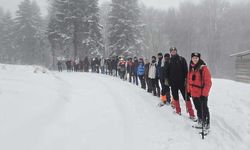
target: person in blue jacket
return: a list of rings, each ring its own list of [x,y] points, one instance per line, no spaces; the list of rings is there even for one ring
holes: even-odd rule
[[[145,73],[144,62],[143,58],[140,58],[138,62],[137,73],[138,76],[141,84],[141,88],[146,89],[145,77],[144,76]]]

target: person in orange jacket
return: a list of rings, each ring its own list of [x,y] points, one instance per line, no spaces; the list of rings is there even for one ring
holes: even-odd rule
[[[198,124],[196,127],[201,128],[202,124],[203,122],[205,127],[207,130],[210,126],[210,117],[208,105],[207,105],[210,89],[212,85],[211,76],[210,72],[204,61],[200,58],[202,54],[198,53],[192,53],[191,55],[191,59],[189,67],[189,71],[187,77],[188,86],[187,87],[188,94],[192,97],[196,110],[197,110]]]

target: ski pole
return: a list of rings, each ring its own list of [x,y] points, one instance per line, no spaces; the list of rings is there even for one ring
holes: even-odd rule
[[[202,114],[202,129],[201,136],[202,134],[202,139],[204,139],[204,121],[205,123],[204,118],[204,111],[203,107],[204,103],[203,105],[203,101],[200,97],[201,104]]]

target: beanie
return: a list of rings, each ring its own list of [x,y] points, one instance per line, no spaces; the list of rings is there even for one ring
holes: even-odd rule
[[[201,56],[201,54],[196,52],[191,54],[191,59],[192,57],[196,57],[200,58]]]
[[[170,52],[175,51],[173,50],[177,51],[176,47],[171,47],[170,50]]]

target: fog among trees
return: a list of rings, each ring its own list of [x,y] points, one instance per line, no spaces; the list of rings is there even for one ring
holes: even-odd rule
[[[228,55],[250,49],[250,2],[246,1],[235,3],[231,3],[227,0],[202,0],[197,4],[186,2],[180,3],[179,8],[171,8],[164,10],[149,8],[135,0],[114,0],[98,5],[98,0],[49,0],[48,16],[42,18],[40,10],[35,1],[27,0],[23,0],[19,5],[14,16],[11,13],[0,8],[0,63],[21,64],[34,64],[41,65],[54,69],[57,58],[74,59],[78,58],[83,60],[85,56],[105,58],[116,55],[121,55],[126,52],[134,56],[149,58],[159,52],[165,53],[169,52],[170,45],[177,47],[178,53],[190,61],[190,52],[200,52],[203,58],[207,63],[212,73],[213,77],[232,78],[234,73],[234,59]]]

